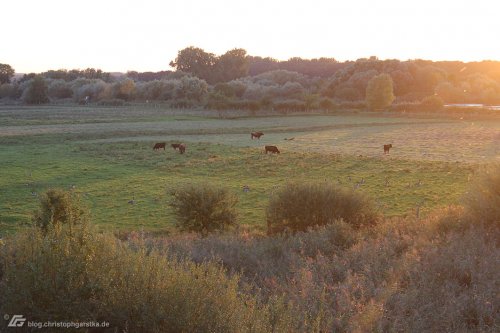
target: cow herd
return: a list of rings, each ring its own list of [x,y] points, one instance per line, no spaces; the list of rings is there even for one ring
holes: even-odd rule
[[[186,147],[184,144],[180,143],[174,143],[170,146],[175,150],[179,150],[180,154],[182,154],[185,152],[186,148]],[[165,150],[166,144],[165,142],[159,142],[161,143],[156,143],[153,148],[153,150],[157,150],[161,149]]]
[[[172,143],[171,146],[174,150],[178,150],[180,154],[184,154],[186,150],[186,145],[182,143]],[[265,145],[264,150],[265,154],[269,153],[276,154],[280,154],[280,150],[275,146],[269,145]],[[250,132],[252,141],[254,138],[259,139],[265,134],[260,131],[255,132]],[[161,149],[165,150],[166,142],[159,142],[154,145],[153,150],[157,150]],[[389,154],[389,150],[393,147],[392,144],[387,144],[383,146],[384,154]],[[285,140],[292,140],[295,138],[285,138]]]

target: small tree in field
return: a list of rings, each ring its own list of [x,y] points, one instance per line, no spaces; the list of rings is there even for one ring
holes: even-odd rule
[[[58,189],[50,189],[40,198],[40,207],[34,214],[32,220],[35,225],[45,231],[46,231],[51,227],[56,227],[64,225],[72,225],[84,223],[87,221],[87,213],[80,203],[78,199],[69,192]]]
[[[170,205],[173,209],[177,219],[177,227],[183,231],[191,231],[198,232],[204,235],[217,230],[223,230],[236,224],[236,219],[237,215],[235,207],[238,200],[236,196],[228,191],[227,189],[207,184],[190,185],[178,190],[171,192],[172,198]]]
[[[366,102],[368,107],[373,110],[382,109],[389,107],[395,99],[393,92],[393,82],[391,77],[387,74],[382,74],[372,78],[368,83],[366,90]]]

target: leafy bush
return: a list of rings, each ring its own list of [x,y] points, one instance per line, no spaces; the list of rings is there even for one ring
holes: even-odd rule
[[[170,205],[172,207],[177,218],[177,224],[178,228],[184,231],[191,231],[198,232],[204,235],[217,230],[222,230],[235,225],[237,216],[235,206],[237,202],[237,197],[224,188],[208,184],[202,184],[198,185],[189,185],[171,192],[172,198]]]
[[[40,207],[34,214],[32,220],[35,225],[45,231],[52,227],[58,227],[65,224],[72,225],[83,223],[87,221],[87,215],[86,211],[82,206],[78,198],[68,192],[58,189],[50,189],[40,198]]]
[[[73,96],[73,92],[70,85],[65,81],[61,79],[57,80],[51,80],[48,86],[48,95],[50,98],[57,99],[71,98]]]
[[[370,200],[360,193],[333,185],[329,183],[290,183],[272,197],[267,210],[267,217],[268,233],[271,234],[282,232],[288,229],[293,232],[298,231],[303,231],[312,226],[323,225],[334,223],[337,219],[342,219],[349,224],[356,228],[377,224],[378,216]]]
[[[48,89],[46,81],[42,76],[38,75],[29,83],[29,86],[24,90],[22,98],[25,103],[30,104],[43,104],[49,102],[48,93]]]
[[[5,98],[15,99],[19,98],[22,92],[20,91],[19,86],[15,84],[6,83],[0,85],[0,99]]]
[[[89,228],[78,227],[70,231],[65,227],[58,230],[53,229],[43,234],[38,227],[19,233],[0,249],[0,264],[5,270],[0,286],[2,293],[0,300],[0,312],[5,313],[19,313],[34,321],[108,321],[117,332],[253,332],[286,331],[280,313],[275,313],[274,306],[261,306],[255,298],[239,291],[239,276],[228,277],[220,266],[212,263],[197,264],[187,261],[177,261],[140,248],[135,252],[109,234],[100,234]],[[2,331],[7,322],[2,320],[0,326]]]
[[[500,226],[500,163],[486,167],[478,176],[471,186],[469,190],[464,197],[464,205],[467,214],[472,223],[489,225],[499,228]]]

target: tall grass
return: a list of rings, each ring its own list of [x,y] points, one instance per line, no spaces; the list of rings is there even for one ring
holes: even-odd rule
[[[477,224],[482,224],[495,227],[500,229],[500,163],[497,163],[484,168],[479,174],[464,197],[464,205],[468,216],[470,220]]]
[[[135,251],[112,236],[95,232],[92,228],[80,226],[70,233],[68,228],[50,230],[44,234],[38,227],[19,233],[2,247],[0,258],[5,271],[0,286],[2,293],[0,300],[0,310],[4,313],[22,314],[31,321],[107,321],[120,332],[266,332],[274,329],[285,331],[281,326],[289,323],[280,323],[282,310],[271,318],[272,306],[259,304],[257,298],[240,290],[238,275],[227,276],[223,268],[213,263],[196,264],[190,261],[180,261],[168,258],[142,248]]]

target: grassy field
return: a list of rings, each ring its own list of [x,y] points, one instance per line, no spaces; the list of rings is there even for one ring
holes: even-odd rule
[[[91,210],[94,221],[109,230],[130,230],[143,228],[155,232],[171,232],[174,221],[168,206],[168,191],[186,183],[213,182],[229,187],[239,195],[239,221],[254,230],[265,230],[265,208],[271,193],[289,180],[326,180],[355,188],[370,195],[386,216],[414,214],[417,207],[424,213],[438,206],[458,202],[475,170],[482,164],[500,159],[500,121],[474,121],[416,118],[360,114],[346,115],[303,115],[219,118],[216,114],[205,111],[187,110],[176,111],[137,106],[117,108],[69,107],[0,107],[0,234],[11,232],[29,222],[31,213],[37,206],[39,194],[52,187],[66,188],[79,193]],[[171,149],[155,152],[150,148],[157,141],[186,142],[188,149],[183,156]],[[281,155],[264,155],[262,147],[267,144],[278,145]],[[261,140],[249,140],[251,130],[262,130],[266,133]],[[394,147],[388,156],[383,155],[382,144],[392,143]],[[242,192],[243,185],[250,186],[250,192]]]

